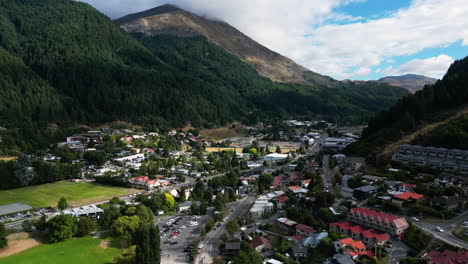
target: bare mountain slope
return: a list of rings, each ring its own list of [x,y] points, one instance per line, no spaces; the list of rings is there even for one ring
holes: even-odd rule
[[[395,86],[401,87],[407,89],[409,92],[414,93],[424,88],[425,85],[434,84],[437,80],[438,79],[431,78],[426,76],[413,74],[405,74],[407,75],[397,76],[388,76],[377,80],[377,82],[384,83]]]
[[[152,36],[160,34],[169,34],[179,36],[194,36],[203,35],[211,42],[227,50],[255,68],[259,74],[276,82],[291,83],[316,84],[325,85],[329,83],[331,78],[318,74],[314,74],[312,78],[304,79],[304,72],[308,72],[309,70],[288,58],[277,53],[263,46],[228,24],[224,22],[216,21],[205,18],[186,11],[171,5],[165,5],[139,13],[129,15],[114,21],[128,32],[139,32]]]

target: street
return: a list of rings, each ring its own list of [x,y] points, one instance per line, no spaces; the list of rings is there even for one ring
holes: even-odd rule
[[[254,202],[256,197],[255,194],[252,194],[239,201],[229,204],[228,208],[232,209],[232,211],[225,219],[224,223],[218,228],[210,232],[204,240],[199,243],[204,246],[200,250],[195,262],[193,263],[212,263],[214,257],[219,255],[219,246],[220,238],[226,231],[225,225],[230,221],[242,216],[250,207]]]
[[[417,222],[413,221],[414,224],[424,230],[432,234],[436,238],[450,245],[458,247],[468,249],[468,243],[465,241],[454,236],[452,232],[458,225],[462,225],[464,221],[468,221],[468,210],[458,216],[450,220],[444,221],[443,223],[436,225],[427,222],[421,221]],[[444,230],[442,233],[434,229],[438,226]]]

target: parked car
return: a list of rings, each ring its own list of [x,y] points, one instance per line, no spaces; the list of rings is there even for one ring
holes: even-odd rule
[[[199,244],[198,247],[198,249],[200,249],[204,248],[204,244]]]

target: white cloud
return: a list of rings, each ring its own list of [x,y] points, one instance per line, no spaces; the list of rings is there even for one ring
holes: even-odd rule
[[[424,59],[414,59],[399,66],[400,67],[394,68],[391,66],[383,70],[384,73],[388,75],[392,75],[415,74],[419,74],[440,79],[446,72],[448,68],[455,59],[445,54],[443,54],[436,57],[432,57]]]
[[[370,69],[395,56],[413,55],[427,48],[440,48],[460,40],[464,45],[468,45],[468,6],[465,0],[413,0],[408,8],[402,9],[386,14],[384,18],[367,18],[364,22],[361,17],[354,17],[334,11],[337,7],[354,2],[365,2],[365,0],[208,0],[81,0],[93,5],[113,18],[148,9],[168,2],[199,14],[226,21],[250,37],[273,50],[278,52],[317,72],[339,78],[351,78],[361,76]],[[346,23],[342,25],[332,24],[339,21]]]

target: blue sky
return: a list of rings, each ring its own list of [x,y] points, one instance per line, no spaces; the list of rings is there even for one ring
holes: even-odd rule
[[[152,8],[166,3],[170,3],[204,16],[225,21],[265,46],[290,58],[313,71],[330,76],[336,79],[351,79],[362,80],[375,79],[385,76],[412,73],[441,78],[453,61],[468,55],[468,5],[466,0],[281,0],[103,0],[80,0],[91,4],[112,18],[117,18],[124,15]]]

